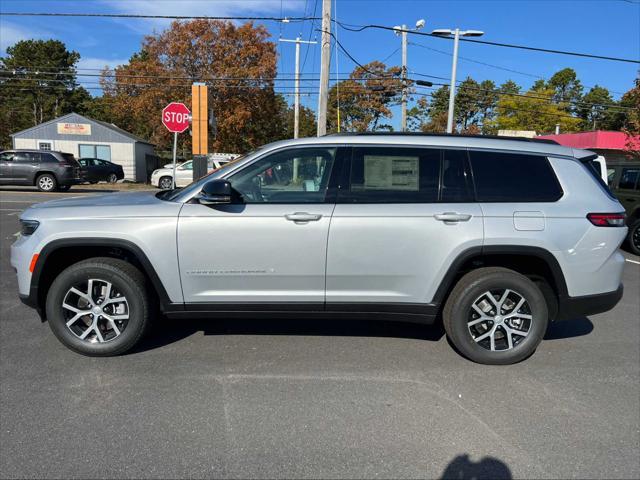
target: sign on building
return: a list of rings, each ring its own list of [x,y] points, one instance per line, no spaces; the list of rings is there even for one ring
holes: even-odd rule
[[[79,123],[57,123],[57,134],[80,135],[91,135],[91,124]]]

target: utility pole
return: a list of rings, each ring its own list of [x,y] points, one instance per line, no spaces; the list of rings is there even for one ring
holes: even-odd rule
[[[280,39],[281,42],[286,42],[295,43],[295,59],[294,104],[294,139],[299,138],[299,115],[300,99],[299,84],[300,74],[299,70],[300,52],[300,43],[311,44],[315,44],[318,42],[312,41],[303,41],[298,36],[295,40],[287,39]]]
[[[401,124],[401,131],[405,133],[407,126],[407,26],[402,24],[402,85]]]
[[[407,84],[408,80],[407,75],[408,72],[407,67],[407,35],[410,30],[408,26],[403,24],[402,26],[396,26],[393,28],[396,34],[401,36],[402,44],[402,64],[401,77],[402,81],[401,118],[401,131],[406,131],[407,127]],[[424,27],[425,23],[425,19],[421,19],[416,22],[415,28],[411,29],[411,31],[417,31]]]
[[[326,135],[327,111],[329,83],[330,51],[331,43],[330,38],[331,16],[331,0],[322,0],[322,26],[321,49],[321,63],[318,110],[317,136],[321,136]]]

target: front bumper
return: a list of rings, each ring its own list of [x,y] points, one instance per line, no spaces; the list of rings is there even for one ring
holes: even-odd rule
[[[558,299],[558,312],[554,320],[569,320],[605,312],[614,308],[623,296],[623,286],[621,283],[616,291],[576,297],[562,296]]]

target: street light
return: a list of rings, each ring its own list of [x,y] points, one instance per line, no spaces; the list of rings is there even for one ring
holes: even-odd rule
[[[453,133],[453,124],[455,100],[455,95],[456,75],[459,38],[460,36],[467,37],[478,37],[483,35],[484,31],[474,30],[469,30],[461,31],[456,28],[455,30],[447,29],[437,29],[432,31],[432,35],[435,35],[448,37],[453,36],[454,38],[454,46],[450,89],[447,126],[447,133]]]
[[[402,80],[403,84],[402,91],[402,100],[401,104],[402,110],[401,131],[406,131],[407,117],[407,34],[410,29],[405,25],[400,26],[394,26],[393,29],[396,35],[402,35]],[[426,23],[424,19],[419,19],[416,23],[413,31],[417,31],[423,28]]]

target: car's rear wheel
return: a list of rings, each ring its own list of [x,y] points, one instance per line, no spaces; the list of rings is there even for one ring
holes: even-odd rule
[[[57,182],[55,177],[53,174],[45,173],[47,174],[42,174],[37,177],[36,181],[36,185],[39,190],[45,192],[51,192],[56,190],[57,186]]]
[[[640,255],[640,220],[635,221],[629,228],[628,238],[628,242],[630,250],[636,255]]]
[[[471,360],[479,363],[500,365],[516,363],[532,354],[542,340],[548,324],[548,310],[544,296],[536,284],[526,277],[514,271],[505,268],[492,267],[478,269],[467,274],[457,283],[446,302],[443,314],[444,326],[448,336],[456,348],[465,356]]]
[[[69,348],[79,353],[90,356],[109,356],[122,354],[131,349],[142,337],[150,324],[148,297],[145,285],[145,277],[133,265],[118,259],[104,257],[86,260],[72,265],[59,274],[53,282],[48,292],[46,302],[46,313],[52,331],[61,342]]]
[[[107,180],[108,183],[116,183],[118,179],[116,174],[112,173],[108,175]]]
[[[159,188],[167,190],[172,188],[172,178],[168,176],[164,176],[166,177],[162,177],[159,181]]]

